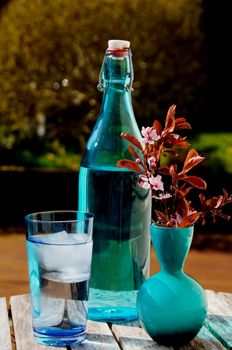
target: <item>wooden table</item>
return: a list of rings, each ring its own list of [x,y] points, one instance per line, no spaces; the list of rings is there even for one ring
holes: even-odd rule
[[[138,324],[122,325],[116,324],[112,325],[91,321],[88,322],[88,331],[87,340],[81,345],[74,349],[95,350],[149,350],[158,349],[163,350],[167,349],[172,350],[176,350],[180,349],[187,350],[207,349],[205,350],[228,349],[232,349],[232,294],[226,293],[217,293],[213,291],[207,291],[208,305],[208,314],[207,321],[195,339],[187,345],[177,348],[162,346],[155,343]],[[20,350],[71,349],[75,347],[59,348],[49,347],[36,344],[33,337],[31,322],[30,297],[27,295],[19,295],[10,297],[10,309],[7,309],[6,298],[0,298],[0,350],[11,350],[13,349]]]

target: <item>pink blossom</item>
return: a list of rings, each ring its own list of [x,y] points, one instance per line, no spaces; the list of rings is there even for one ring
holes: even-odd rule
[[[142,175],[140,175],[139,178],[138,185],[143,188],[145,189],[149,189],[150,188],[150,184],[148,178],[146,176]]]
[[[157,177],[150,177],[149,181],[152,189],[155,190],[165,191],[164,190],[164,185],[162,181],[162,177],[159,175],[155,176]]]
[[[159,191],[157,190],[163,191],[164,189],[164,185],[162,181],[162,177],[159,175],[155,176],[157,177],[152,176],[152,175],[148,177],[144,175],[140,175],[139,178],[138,185],[143,188],[146,189],[152,188],[150,189],[154,190]]]
[[[155,157],[151,156],[153,157],[149,157],[147,161],[149,165],[149,167],[154,168],[156,167],[156,161]]]
[[[155,140],[156,142],[160,137],[157,133],[155,129],[151,127],[142,127],[142,131],[141,131],[143,138],[142,137],[142,141],[146,146],[147,142],[149,144],[153,144]]]
[[[158,195],[160,196],[154,196],[152,197],[159,200],[163,200],[168,199],[172,197],[172,195],[168,193],[162,193],[160,194]]]
[[[135,160],[137,164],[141,164],[142,163],[140,158],[136,158],[136,160]]]

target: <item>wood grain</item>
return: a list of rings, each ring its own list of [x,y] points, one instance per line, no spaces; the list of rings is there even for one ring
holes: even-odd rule
[[[126,325],[112,324],[112,333],[107,323],[100,323],[92,321],[88,321],[88,331],[87,340],[83,342],[81,346],[77,347],[73,347],[73,349],[82,348],[85,350],[144,350],[174,350],[174,348],[160,345],[153,341],[146,332],[135,323],[129,323],[130,325]],[[222,293],[216,293],[212,291],[207,291],[209,315],[206,325],[208,327],[203,327],[197,336],[190,343],[180,347],[175,347],[175,350],[217,350],[232,349],[231,339],[232,337],[231,330],[231,318],[232,294]],[[31,320],[31,312],[30,299],[28,295],[10,297],[10,301],[12,313],[17,350],[34,350],[50,349],[52,348],[36,344],[33,338]],[[0,310],[4,310],[1,314],[4,325],[8,324],[6,304],[5,300],[0,299]],[[9,348],[0,347],[1,350],[13,349]],[[8,330],[8,339],[9,337],[9,328]],[[54,348],[57,349],[65,349],[63,348]]]
[[[125,326],[113,325],[112,327],[112,331],[117,339],[123,350],[175,350],[179,349],[184,350],[222,350],[226,349],[209,331],[209,330],[203,327],[197,336],[190,343],[180,347],[169,347],[162,345],[158,344],[152,340],[146,332],[142,328],[136,327],[129,327]]]
[[[106,323],[101,323],[89,320],[88,322],[87,331],[87,340],[82,343],[81,345],[81,349],[90,350],[120,350],[120,348],[117,343],[109,327]]]
[[[112,327],[112,331],[114,334],[120,345],[123,350],[153,350],[151,349],[157,350],[155,349],[162,350],[174,350],[174,348],[172,347],[168,347],[155,343],[150,337],[142,328],[123,325],[113,325]]]
[[[12,296],[10,299],[11,310],[15,337],[16,347],[17,350],[40,350],[51,349],[50,347],[44,346],[36,343],[33,336],[32,324],[31,313],[31,308],[30,299],[29,295],[24,295],[20,296]],[[67,349],[60,347],[52,347],[55,349]]]
[[[10,302],[12,313],[12,317],[14,328],[15,337],[16,345],[17,350],[42,350],[47,349],[51,350],[51,347],[46,346],[37,344],[33,336],[31,316],[31,310],[30,297],[27,295],[22,295],[20,296],[14,296],[10,298]],[[81,344],[81,349],[90,350],[118,350],[120,349],[115,339],[106,323],[100,323],[92,321],[88,321],[88,330],[87,339]],[[52,347],[52,349],[66,349],[66,347],[56,347]]]
[[[188,344],[179,348],[181,349],[179,350],[224,350],[226,349],[221,343],[207,328],[203,326],[202,328],[196,337]]]
[[[7,306],[5,298],[0,298],[0,349],[3,350],[12,350],[12,345],[11,340],[9,323]]]
[[[207,328],[203,326],[201,330],[195,338],[187,345],[180,347],[180,349],[187,350],[198,350],[196,349],[214,350],[231,349],[232,329],[231,320],[229,316],[232,312],[232,294],[218,293],[208,290],[207,292],[209,316],[207,322]],[[174,348],[162,346],[154,342],[145,331],[137,326],[132,326],[112,325],[112,331],[120,344],[123,350],[141,350],[145,349],[148,350],[157,349],[164,350],[168,349],[170,350]],[[228,315],[228,317],[221,317]]]
[[[211,291],[207,291],[208,303],[209,301],[208,310],[208,315],[206,323],[206,327],[224,344],[227,349],[232,349],[232,294],[222,293],[218,293]]]

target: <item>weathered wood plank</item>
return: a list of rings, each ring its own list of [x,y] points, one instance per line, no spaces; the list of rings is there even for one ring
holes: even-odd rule
[[[113,325],[112,330],[121,346],[123,350],[171,350],[175,349],[188,350],[224,350],[225,348],[204,326],[197,336],[190,343],[180,347],[169,347],[158,344],[152,340],[149,336],[142,328],[136,327],[121,326],[117,325]]]
[[[87,339],[82,343],[81,348],[81,349],[88,350],[120,350],[120,348],[115,339],[109,327],[106,323],[102,323],[88,320],[87,333]]]
[[[230,316],[232,316],[232,294],[226,293],[221,293],[215,292],[211,290],[206,290],[206,292],[208,303],[208,315]]]
[[[211,291],[207,291],[208,305],[208,315],[206,323],[206,327],[224,344],[227,349],[232,349],[232,294],[224,293],[218,293]]]
[[[31,310],[30,295],[20,295],[18,296],[12,296],[10,299],[11,311],[15,337],[16,347],[17,350],[40,350],[51,349],[51,348],[43,345],[37,344],[33,336],[32,324],[31,315]],[[54,349],[67,349],[59,347],[61,348],[54,347]]]
[[[188,344],[179,348],[182,350],[224,350],[226,349],[217,338],[213,336],[213,335],[204,325],[196,337]]]
[[[123,350],[149,350],[153,349],[164,350],[172,350],[175,348],[171,347],[167,347],[162,345],[160,345],[153,341],[150,337],[145,331],[145,330],[141,328],[136,326],[116,325],[112,325],[112,331],[114,334],[119,343]]]
[[[16,342],[17,350],[38,350],[51,349],[51,347],[49,347],[37,344],[33,336],[31,317],[31,306],[30,299],[29,295],[23,295],[19,296],[14,296],[10,298],[10,301],[12,313],[12,317],[15,333],[15,338]],[[82,343],[81,348],[85,350],[118,350],[120,349],[110,329],[106,323],[100,323],[92,321],[88,321],[87,335],[87,339]],[[62,347],[52,347],[52,349],[66,349]],[[77,347],[71,347],[74,349]]]
[[[208,318],[206,323],[207,329],[204,326],[196,338],[190,343],[179,348],[182,350],[215,350],[232,349],[231,341],[232,337],[232,294],[218,293],[211,291],[207,291],[208,303]],[[143,329],[138,326],[138,324],[120,325],[116,324],[112,325],[112,332],[106,323],[100,323],[92,321],[88,321],[88,331],[87,340],[80,346],[85,350],[119,350],[120,348],[124,350],[167,350],[173,350],[173,348],[159,345],[152,340]],[[30,299],[28,295],[11,297],[10,301],[11,305],[17,350],[35,350],[50,349],[50,347],[43,346],[36,343],[33,337],[31,321],[31,314]],[[7,350],[12,348],[5,348],[0,346],[1,350]],[[175,346],[175,350],[179,349]]]
[[[10,328],[9,323],[7,306],[5,298],[0,298],[0,349],[3,350],[12,350],[12,346],[10,332]]]

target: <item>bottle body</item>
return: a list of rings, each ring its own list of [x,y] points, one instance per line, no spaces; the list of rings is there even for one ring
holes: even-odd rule
[[[93,242],[94,240],[89,300],[89,318],[104,321],[129,321],[137,318],[136,303],[137,291],[142,283],[149,277],[150,257],[150,241],[149,230],[151,206],[151,200],[149,191],[139,187],[137,183],[137,174],[129,170],[118,168],[116,164],[117,160],[128,157],[127,142],[120,137],[120,132],[127,132],[139,138],[140,134],[135,120],[131,103],[130,90],[126,89],[125,83],[128,65],[127,56],[109,63],[107,74],[111,74],[110,81],[104,92],[102,107],[97,122],[88,142],[85,153],[83,157],[79,175],[79,210],[93,213],[94,217]]]
[[[103,320],[107,321],[112,320],[132,320],[137,318],[136,303],[137,290],[140,286],[149,276],[150,255],[149,234],[147,231],[147,223],[150,219],[150,197],[148,193],[142,193],[141,189],[136,186],[136,176],[133,172],[127,171],[120,171],[115,166],[115,169],[97,168],[89,168],[81,167],[80,172],[80,197],[79,207],[82,211],[85,207],[89,212],[94,213],[95,221],[93,235],[94,244],[90,284],[89,305],[89,318],[97,320]]]

